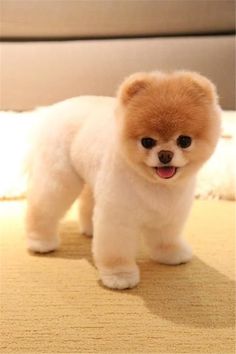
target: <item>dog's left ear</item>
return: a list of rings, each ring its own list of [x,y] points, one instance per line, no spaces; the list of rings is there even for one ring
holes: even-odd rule
[[[217,104],[218,102],[218,96],[215,85],[207,78],[198,73],[194,72],[179,72],[179,73],[186,81],[186,86],[188,86],[189,92],[193,96],[200,99],[204,99],[208,101],[210,102],[208,103],[213,103]]]
[[[124,106],[128,104],[134,97],[147,89],[151,84],[153,79],[151,75],[147,73],[141,72],[140,73],[136,73],[132,75],[125,79],[125,80],[121,85],[118,91],[117,95],[119,100]]]

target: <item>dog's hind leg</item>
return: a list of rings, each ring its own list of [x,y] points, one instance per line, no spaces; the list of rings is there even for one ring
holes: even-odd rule
[[[39,171],[30,179],[30,186],[28,194],[28,206],[26,219],[27,239],[27,245],[28,249],[35,252],[44,253],[53,251],[59,246],[58,227],[59,221],[78,196],[83,187],[83,181],[75,174],[73,170],[67,169],[66,172],[60,174],[56,174],[51,171]]]

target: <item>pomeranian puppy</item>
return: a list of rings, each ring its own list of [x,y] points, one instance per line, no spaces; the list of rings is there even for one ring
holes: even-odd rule
[[[214,85],[206,78],[197,73],[180,71],[171,73],[152,72],[134,74],[127,78],[120,87],[116,98],[102,97],[82,97],[70,99],[38,111],[37,114],[44,117],[32,155],[31,161],[28,197],[27,226],[27,241],[29,250],[42,253],[55,250],[59,246],[58,231],[58,223],[66,211],[81,193],[80,218],[81,232],[89,235],[93,234],[93,256],[103,284],[110,288],[119,289],[132,288],[138,284],[140,278],[136,257],[139,234],[144,236],[152,259],[160,263],[173,265],[188,262],[192,256],[191,249],[181,236],[193,199],[196,173],[202,165],[213,154],[220,132],[220,109]]]

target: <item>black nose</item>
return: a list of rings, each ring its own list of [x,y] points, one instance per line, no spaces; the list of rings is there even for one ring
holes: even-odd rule
[[[172,153],[174,152],[162,150],[158,153],[158,155],[160,162],[163,162],[161,163],[165,164],[169,163],[172,159],[174,154]]]

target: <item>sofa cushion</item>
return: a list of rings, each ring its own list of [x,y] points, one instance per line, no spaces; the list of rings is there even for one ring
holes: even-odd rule
[[[32,1],[24,0],[1,1],[1,10],[2,14],[0,20],[2,38],[68,38],[111,37],[137,36],[210,33],[222,33],[234,31],[234,1],[230,0],[203,0],[199,1],[181,0],[176,1],[170,0],[135,0],[131,1],[115,0],[86,1],[62,0],[49,0],[45,1],[37,0]]]
[[[190,36],[182,37],[127,39],[56,41],[40,42],[12,42],[0,44],[1,58],[1,91],[0,110],[25,110],[59,101],[73,96],[84,95],[104,95],[113,96],[124,77],[137,71],[166,70],[186,69],[198,71],[212,79],[217,86],[222,107],[226,109],[234,109],[235,99],[234,81],[235,73],[234,48],[235,36]]]

